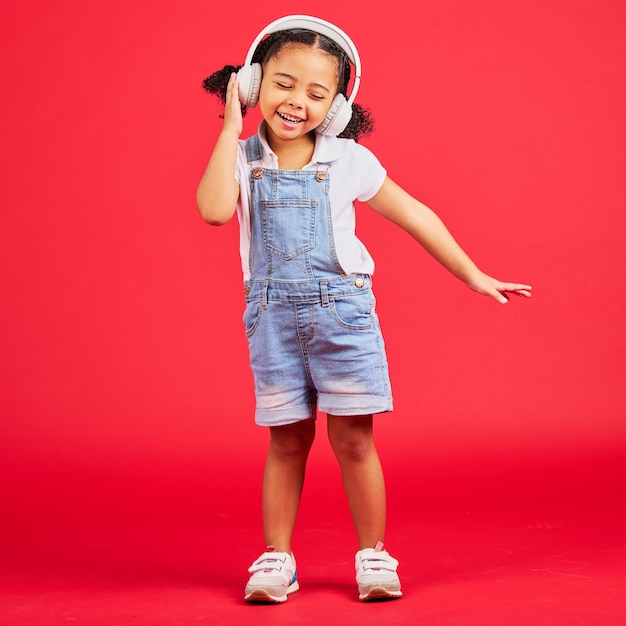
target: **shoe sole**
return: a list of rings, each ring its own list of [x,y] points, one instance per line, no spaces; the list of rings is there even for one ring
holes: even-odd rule
[[[364,594],[359,594],[359,600],[366,602],[369,601],[389,600],[396,599],[402,597],[402,591],[390,591],[382,587],[374,587]]]
[[[287,593],[283,596],[273,596],[263,589],[256,589],[244,597],[244,601],[251,603],[268,604],[277,604],[286,602],[289,596],[299,590],[299,585],[297,581],[288,588]]]

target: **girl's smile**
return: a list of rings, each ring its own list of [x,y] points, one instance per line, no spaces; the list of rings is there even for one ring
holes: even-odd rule
[[[294,124],[298,124],[303,122],[304,120],[278,111],[277,113],[279,117],[280,117],[288,123]]]
[[[319,49],[297,44],[293,44],[283,48],[278,55],[269,60],[264,68],[259,97],[260,108],[267,125],[268,140],[273,149],[282,142],[304,139],[310,144],[314,138],[307,135],[322,123],[337,91],[337,65],[335,59],[327,53]]]

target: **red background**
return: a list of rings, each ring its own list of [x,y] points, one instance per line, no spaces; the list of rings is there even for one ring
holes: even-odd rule
[[[229,531],[244,530],[245,561],[252,560],[261,544],[258,502],[266,433],[252,423],[253,395],[241,318],[243,307],[236,221],[221,228],[206,227],[195,209],[194,192],[220,127],[220,105],[200,88],[203,77],[226,63],[239,64],[261,27],[284,13],[266,3],[150,2],[32,1],[3,6],[0,32],[2,96],[0,274],[0,462],[3,540],[11,564],[37,562],[42,572],[58,553],[48,546],[87,536],[143,537],[146,528],[195,528],[229,546]],[[470,292],[430,259],[407,235],[363,206],[358,208],[359,233],[377,260],[375,286],[389,355],[396,410],[377,419],[377,435],[390,486],[390,529],[401,531],[402,519],[512,513],[540,524],[564,513],[616,521],[624,512],[626,430],[625,251],[626,4],[614,0],[475,1],[401,2],[379,10],[321,0],[291,3],[287,11],[314,14],[337,23],[351,35],[361,54],[364,74],[358,101],[374,110],[378,130],[363,142],[374,151],[396,181],[438,212],[479,266],[500,278],[533,284],[534,298],[502,306]],[[339,478],[322,435],[311,459],[307,500],[311,527],[320,501],[341,502]],[[246,135],[256,131],[257,111],[246,119]],[[351,529],[341,503],[336,524]],[[75,560],[83,548],[72,543]]]

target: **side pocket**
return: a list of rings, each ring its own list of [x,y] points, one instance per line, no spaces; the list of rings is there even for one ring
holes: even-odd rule
[[[254,300],[246,303],[246,307],[243,316],[243,322],[245,329],[246,336],[251,337],[258,327],[262,313],[261,302],[257,300]]]
[[[367,291],[354,296],[348,296],[334,299],[331,303],[333,314],[337,322],[344,328],[352,330],[363,330],[371,328],[374,322],[373,315],[375,304],[373,293],[371,291]]]

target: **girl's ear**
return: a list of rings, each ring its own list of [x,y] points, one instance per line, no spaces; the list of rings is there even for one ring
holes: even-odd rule
[[[262,77],[262,66],[258,63],[251,64],[242,66],[237,75],[240,102],[247,107],[254,107],[258,102]]]

